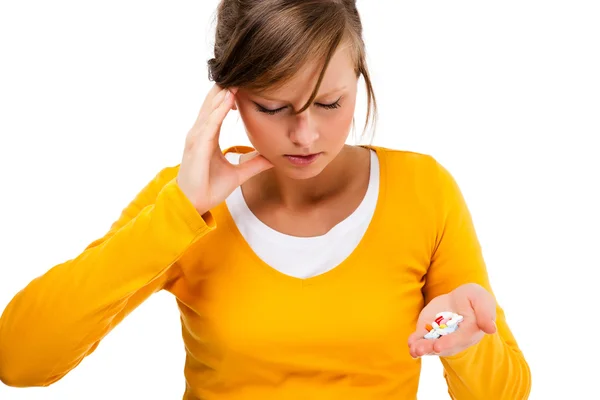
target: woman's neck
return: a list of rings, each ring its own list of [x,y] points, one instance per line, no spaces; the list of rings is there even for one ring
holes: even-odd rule
[[[260,199],[263,203],[274,206],[281,207],[294,211],[300,211],[339,196],[353,186],[357,182],[356,178],[363,175],[370,165],[370,155],[368,149],[356,146],[345,145],[338,155],[330,162],[320,174],[312,178],[300,180],[290,178],[273,169],[264,172],[243,188],[246,198]]]

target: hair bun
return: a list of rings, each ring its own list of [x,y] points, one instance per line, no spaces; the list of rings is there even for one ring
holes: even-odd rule
[[[210,58],[207,63],[208,69],[208,76],[209,80],[214,81],[216,81],[216,73],[215,73],[217,61],[215,58]]]

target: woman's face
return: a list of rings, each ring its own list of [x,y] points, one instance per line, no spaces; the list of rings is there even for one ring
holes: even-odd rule
[[[241,89],[236,93],[236,106],[239,111],[252,146],[273,164],[276,170],[293,179],[307,179],[317,175],[339,154],[345,143],[351,128],[355,107],[358,81],[350,53],[350,47],[341,47],[332,58],[320,86],[318,94],[313,103],[302,113],[295,115],[295,110],[299,110],[309,98],[316,84],[320,66],[311,64],[301,70],[287,83],[276,90],[259,93]]]

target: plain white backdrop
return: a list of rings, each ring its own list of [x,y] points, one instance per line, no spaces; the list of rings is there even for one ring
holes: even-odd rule
[[[381,112],[373,144],[431,154],[449,169],[460,184],[472,212],[488,264],[492,284],[533,372],[532,399],[580,398],[597,392],[599,350],[595,342],[599,327],[595,277],[600,267],[600,144],[600,13],[597,1],[414,2],[359,0],[369,64]],[[54,265],[78,255],[88,243],[103,235],[134,195],[163,167],[180,163],[184,139],[212,82],[208,82],[206,62],[211,56],[212,22],[217,1],[15,1],[1,0],[0,17],[0,310],[28,282]],[[15,400],[58,399],[178,399],[182,396],[184,352],[176,303],[166,292],[151,297],[104,340],[95,353],[59,382],[48,388],[15,389],[0,385],[0,399]],[[430,357],[423,362],[419,399],[449,399],[439,360]],[[226,118],[221,137],[222,145],[249,144],[236,111]],[[365,94],[362,84],[356,113],[358,133],[364,121]]]

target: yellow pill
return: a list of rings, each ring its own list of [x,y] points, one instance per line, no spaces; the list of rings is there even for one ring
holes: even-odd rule
[[[441,324],[440,327],[442,329],[446,328],[447,327],[446,324]]]

